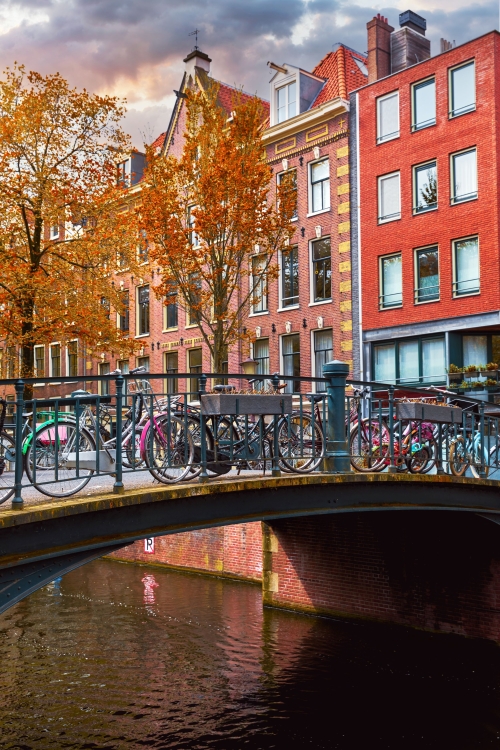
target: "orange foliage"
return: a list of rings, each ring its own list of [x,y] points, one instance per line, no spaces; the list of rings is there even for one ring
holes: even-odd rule
[[[187,90],[187,124],[183,152],[180,159],[158,155],[149,150],[141,214],[142,225],[152,243],[150,256],[161,269],[161,281],[154,289],[160,298],[176,292],[178,303],[188,311],[191,321],[198,324],[202,335],[211,353],[215,372],[220,372],[229,345],[243,336],[241,322],[250,304],[257,303],[259,295],[266,293],[266,283],[278,274],[277,254],[291,239],[294,229],[291,223],[296,201],[294,186],[284,179],[277,202],[270,195],[272,171],[262,155],[261,132],[264,115],[260,101],[256,97],[243,101],[236,93],[231,120],[217,101],[218,86],[214,84],[205,91]],[[260,278],[251,275],[251,259],[258,252]]]

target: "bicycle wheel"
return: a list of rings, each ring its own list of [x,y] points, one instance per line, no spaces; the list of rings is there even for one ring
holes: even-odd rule
[[[323,431],[317,421],[313,421],[309,414],[292,414],[283,420],[278,430],[278,439],[280,463],[289,471],[295,473],[309,473],[316,469],[324,458],[325,442]]]
[[[431,461],[431,455],[429,449],[426,445],[422,445],[412,452],[412,455],[406,459],[406,464],[409,472],[413,474],[421,473],[426,473],[431,467],[427,468]]]
[[[469,461],[467,454],[465,442],[463,437],[460,436],[451,443],[449,454],[449,463],[450,469],[453,475],[459,477],[464,475],[469,465]]]
[[[482,478],[480,477],[481,465],[481,451],[480,444],[476,443],[474,447],[473,460],[470,465],[470,468],[472,476],[477,479]],[[485,446],[482,448],[483,454],[483,464],[484,478],[488,477],[489,473],[489,457],[488,452]]]
[[[350,461],[353,468],[361,473],[378,472],[383,470],[387,464],[389,457],[389,431],[385,423],[372,420],[364,419],[352,428],[350,435],[349,443]]]
[[[77,426],[75,422],[61,422],[46,426],[37,432],[26,453],[24,462],[25,470],[29,480],[38,491],[50,497],[68,497],[83,489],[87,484],[94,473],[93,469],[84,468],[68,465],[77,453],[81,453],[96,450],[94,438],[85,428],[80,427],[77,435]]]
[[[143,465],[144,463],[140,453],[140,444],[141,430],[137,429],[135,433],[135,448],[132,442],[134,442],[132,434],[127,437],[125,446],[122,445],[122,462],[124,467],[128,468],[137,469]]]
[[[185,478],[191,471],[194,453],[194,444],[192,435],[190,430],[185,428],[183,421],[170,414],[163,414],[155,417],[153,422],[147,423],[144,444],[144,457],[148,468],[153,477],[162,483],[169,484],[178,482]]]
[[[14,493],[14,443],[13,439],[7,434],[3,432],[0,435],[0,504],[6,502]]]

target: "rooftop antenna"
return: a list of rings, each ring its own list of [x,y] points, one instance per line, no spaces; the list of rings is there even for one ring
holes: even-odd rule
[[[193,32],[189,33],[189,36],[195,36],[195,43],[194,50],[198,50],[199,49],[198,44],[198,36],[199,30],[197,29],[196,28]]]

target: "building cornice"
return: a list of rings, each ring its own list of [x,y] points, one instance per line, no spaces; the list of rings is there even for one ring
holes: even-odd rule
[[[304,129],[321,123],[326,120],[341,114],[349,113],[350,103],[344,99],[338,97],[319,106],[298,115],[283,122],[269,128],[262,134],[262,141],[265,146],[277,140],[299,133]]]

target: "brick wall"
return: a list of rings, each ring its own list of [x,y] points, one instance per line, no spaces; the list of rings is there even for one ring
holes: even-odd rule
[[[274,606],[352,618],[360,618],[393,623],[433,631],[449,632],[500,641],[500,529],[490,521],[466,514],[393,512],[389,513],[366,513],[276,521],[264,527],[264,602]]]
[[[144,551],[144,540],[139,541],[111,555],[115,559],[179,568],[194,571],[202,571],[228,577],[260,582],[262,574],[262,544],[261,523],[255,522],[236,525],[213,528],[164,536],[155,538],[155,552],[151,554]]]

